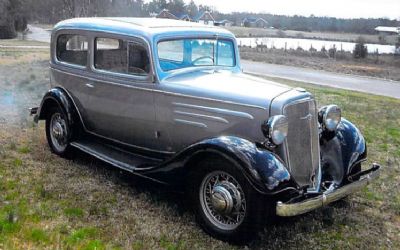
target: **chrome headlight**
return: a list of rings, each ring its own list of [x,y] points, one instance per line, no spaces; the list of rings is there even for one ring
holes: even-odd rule
[[[263,132],[265,137],[269,139],[276,145],[282,144],[287,136],[288,130],[288,121],[285,115],[277,115],[270,118],[263,124],[262,129]]]
[[[335,131],[337,127],[341,120],[341,109],[336,105],[327,105],[329,106],[322,107],[319,112],[319,117],[318,119],[322,126],[329,131]]]

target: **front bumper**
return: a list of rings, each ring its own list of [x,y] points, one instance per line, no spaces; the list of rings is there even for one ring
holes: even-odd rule
[[[277,202],[276,209],[276,215],[284,217],[293,216],[303,214],[316,209],[320,207],[326,206],[328,204],[341,199],[347,196],[352,193],[356,192],[360,190],[367,185],[374,179],[378,177],[380,172],[380,167],[378,164],[374,163],[371,168],[361,173],[360,179],[356,181],[341,187],[337,189],[327,191],[316,197],[311,198],[298,202],[293,203],[289,203]]]

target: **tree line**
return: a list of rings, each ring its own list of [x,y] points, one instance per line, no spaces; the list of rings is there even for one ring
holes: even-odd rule
[[[142,0],[32,0],[0,0],[0,38],[10,37],[15,36],[15,32],[25,30],[27,22],[36,22],[52,24],[64,19],[75,17],[102,16],[148,17],[153,13],[157,13],[166,8],[174,14],[189,14],[192,18],[198,15],[198,13],[206,10],[211,11],[216,20],[226,19],[232,21],[235,25],[240,26],[245,17],[263,18],[267,21],[271,27],[284,30],[315,31],[347,32],[365,34],[369,34],[374,33],[375,26],[400,26],[399,21],[382,18],[373,18],[343,19],[331,17],[303,16],[292,16],[265,14],[242,12],[237,12],[226,14],[221,13],[209,6],[202,5],[198,5],[192,0],[187,4],[182,0],[153,0],[147,3]]]
[[[268,22],[270,26],[279,29],[286,30],[309,31],[319,31],[340,32],[366,34],[374,34],[374,29],[378,26],[400,26],[400,22],[397,20],[392,20],[384,18],[361,18],[347,19],[331,17],[320,17],[312,15],[307,17],[297,15],[291,16],[267,14],[240,12],[235,12],[227,15],[222,15],[227,19],[232,21],[237,25],[246,17],[264,18]]]

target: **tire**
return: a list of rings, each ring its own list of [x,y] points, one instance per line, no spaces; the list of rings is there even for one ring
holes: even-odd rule
[[[195,174],[190,179],[191,182],[190,195],[196,219],[202,228],[210,235],[221,240],[237,244],[242,244],[247,242],[255,237],[262,226],[266,224],[264,216],[269,214],[270,208],[261,196],[251,185],[236,165],[232,162],[228,160],[211,160],[201,162],[194,170]],[[212,189],[214,195],[210,195]],[[228,199],[223,198],[225,194]],[[225,202],[228,200],[234,202]]]
[[[46,135],[49,146],[52,152],[58,155],[63,157],[67,157],[71,151],[71,147],[69,144],[72,137],[72,129],[69,124],[67,116],[61,108],[57,106],[51,109],[46,119]]]

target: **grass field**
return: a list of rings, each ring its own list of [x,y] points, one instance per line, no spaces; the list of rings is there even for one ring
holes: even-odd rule
[[[23,50],[13,53],[0,48],[0,152],[0,249],[237,249],[244,248],[291,249],[346,249],[350,248],[373,249],[400,249],[400,100],[292,82],[280,79],[271,79],[282,83],[306,88],[316,96],[319,105],[335,103],[342,107],[344,116],[357,124],[368,140],[369,162],[377,161],[383,165],[382,176],[370,186],[342,201],[302,216],[278,220],[270,223],[255,241],[244,247],[233,246],[209,237],[196,224],[183,195],[165,187],[139,179],[79,152],[70,161],[51,154],[46,142],[43,122],[36,126],[27,115],[27,107],[38,105],[44,92],[48,87],[48,53],[41,50]]]
[[[388,79],[396,81],[400,81],[400,56],[386,55],[380,55],[378,56],[371,54],[366,58],[362,59],[355,59],[351,53],[337,51],[335,58],[330,57],[325,53],[319,52],[312,52],[305,50],[289,50],[285,51],[280,49],[260,49],[244,47],[240,47],[240,55],[242,59],[268,63],[315,69],[339,73],[354,75],[358,75]]]
[[[380,44],[383,42],[379,40],[379,35],[358,34],[352,33],[330,32],[316,32],[318,31],[309,32],[289,30],[282,31],[275,29],[252,28],[248,27],[242,27],[235,26],[231,27],[225,27],[233,33],[238,37],[278,37],[301,38],[337,41],[350,42],[354,42],[361,36],[365,39],[366,43]],[[394,45],[398,40],[398,35],[390,35],[385,37],[386,44]]]

